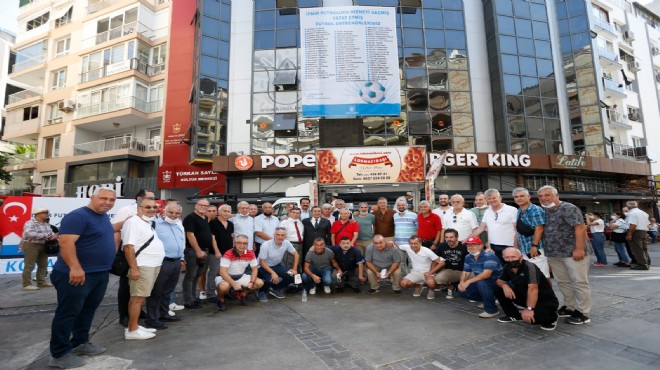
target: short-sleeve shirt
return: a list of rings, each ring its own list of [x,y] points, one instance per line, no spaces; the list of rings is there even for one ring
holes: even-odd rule
[[[650,223],[648,214],[638,208],[632,208],[629,213],[626,220],[629,225],[636,225],[635,230],[648,231],[648,226]]]
[[[151,238],[151,242],[137,256],[136,260],[138,266],[151,267],[156,267],[161,266],[165,256],[164,245],[157,235],[150,222],[146,222],[136,215],[126,220],[121,230],[121,237],[124,245],[132,245],[136,254]]]
[[[331,246],[330,248],[334,253],[335,259],[342,270],[345,274],[353,271],[357,269],[359,264],[364,263],[364,259],[359,249],[354,247],[349,248],[345,253],[339,246]]]
[[[555,209],[545,208],[546,220],[546,224],[543,236],[544,250],[547,257],[572,257],[576,244],[575,226],[584,224],[583,216],[579,208],[572,204],[562,201]]]
[[[359,231],[357,240],[362,241],[372,240],[374,235],[373,227],[375,223],[375,215],[368,213],[364,216],[358,216],[354,217],[359,226]]]
[[[394,237],[395,232],[394,225],[393,217],[396,212],[391,209],[386,209],[385,212],[382,212],[378,209],[372,213],[375,218],[374,230],[374,234],[379,234],[386,238],[390,237]]]
[[[395,232],[394,239],[395,243],[400,245],[404,244],[408,244],[409,238],[417,233],[417,214],[413,212],[407,210],[402,214],[397,212],[393,217],[395,228]]]
[[[431,269],[432,262],[439,258],[435,253],[428,248],[422,246],[419,252],[415,253],[410,246],[406,244],[407,245],[400,245],[399,248],[407,253],[410,260],[412,264],[413,271],[422,272],[427,272]]]
[[[255,227],[254,223],[254,219],[248,215],[237,214],[228,221],[232,222],[234,225],[235,236],[241,234],[248,237],[248,249],[251,250],[253,249]]]
[[[272,215],[268,216],[261,214],[254,218],[254,223],[255,241],[258,243],[263,243],[266,241],[260,237],[256,235],[256,232],[261,232],[267,235],[272,239],[274,235],[276,227],[279,227],[280,220],[276,217]]]
[[[183,222],[183,226],[186,233],[190,232],[194,234],[200,249],[207,252],[212,250],[212,235],[207,217],[205,216],[200,216],[193,212],[184,218]],[[187,237],[186,238],[186,248],[192,248],[192,247]]]
[[[102,214],[97,213],[88,207],[81,207],[65,215],[61,220],[60,235],[78,235],[79,237],[75,243],[75,246],[77,258],[83,270],[87,273],[109,271],[112,265],[116,253],[114,237],[114,230],[108,215],[104,213]],[[69,267],[59,253],[58,258],[53,268],[58,271],[66,273],[70,272]]]
[[[305,262],[311,263],[310,265],[320,269],[324,269],[332,266],[332,261],[335,257],[334,252],[330,249],[326,247],[322,254],[315,253],[314,249],[310,249],[307,253],[305,257]]]
[[[442,221],[443,229],[455,229],[458,233],[458,240],[462,241],[469,237],[474,229],[478,228],[479,224],[474,213],[464,208],[456,215],[454,211],[448,212],[442,217]]]
[[[289,241],[284,240],[280,246],[276,245],[274,240],[269,240],[262,244],[259,251],[259,259],[264,261],[270,266],[275,266],[280,264],[285,253],[296,253],[295,249]]]
[[[233,248],[226,252],[225,252],[220,262],[220,267],[224,267],[228,268],[227,273],[232,276],[241,275],[243,274],[248,266],[252,267],[256,267],[258,265],[255,254],[252,250],[246,250],[244,253],[237,257],[234,253]]]
[[[505,266],[499,279],[512,284],[515,290],[523,289],[527,289],[529,284],[538,284],[538,302],[556,302],[557,300],[556,296],[548,280],[540,269],[536,265],[525,260],[523,260],[517,272],[514,272],[512,268]]]
[[[437,237],[438,232],[442,230],[442,222],[437,214],[430,212],[428,216],[424,216],[420,212],[417,217],[417,235],[423,240],[433,240]]]
[[[335,221],[332,225],[331,230],[331,234],[335,236],[335,244],[339,244],[340,240],[345,236],[352,240],[355,232],[359,232],[360,228],[358,222],[349,222],[346,224],[342,224],[341,221]],[[352,244],[355,245],[355,243]]]
[[[487,226],[488,239],[489,243],[499,245],[512,246],[514,245],[515,225],[517,218],[518,210],[514,207],[505,204],[496,212],[490,208],[486,211],[482,220]]]
[[[605,225],[603,220],[599,218],[592,221],[594,224],[590,226],[589,226],[591,233],[603,233],[604,231]]]
[[[228,220],[226,228],[220,220],[216,218],[209,223],[210,230],[213,235],[215,239],[221,255],[223,255],[229,250],[233,248],[233,239],[232,235],[234,232],[234,224]]]
[[[380,269],[389,269],[393,263],[401,263],[401,254],[396,248],[392,247],[387,247],[381,251],[375,248],[374,245],[370,245],[366,248],[365,255],[365,261],[370,262]]]
[[[533,228],[540,225],[545,225],[545,213],[541,207],[531,203],[525,211],[518,209],[518,215],[524,223]],[[531,245],[533,242],[533,235],[527,236],[518,233],[519,248],[523,255],[530,253]],[[538,246],[539,250],[543,249],[543,244],[541,239]]]
[[[450,247],[445,241],[437,246],[435,252],[438,256],[444,260],[445,266],[444,268],[447,269],[459,271],[463,271],[464,263],[465,259],[468,254],[467,248],[464,244],[460,243],[454,248]]]
[[[473,273],[475,276],[480,274],[486,270],[491,270],[492,274],[488,280],[494,281],[501,275],[502,267],[498,258],[494,253],[482,251],[479,256],[477,260],[470,254],[467,255],[465,259],[463,271]]]

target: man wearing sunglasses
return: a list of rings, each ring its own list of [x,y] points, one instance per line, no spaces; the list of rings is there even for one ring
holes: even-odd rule
[[[464,208],[465,199],[459,194],[452,195],[450,200],[453,210],[444,215],[442,219],[443,231],[442,235],[444,236],[444,230],[451,229],[458,231],[458,240],[462,241],[468,238],[474,230],[478,228],[477,218],[474,213]]]
[[[505,248],[514,246],[514,241],[517,237],[516,224],[518,212],[516,208],[503,203],[500,193],[497,189],[489,189],[485,191],[486,199],[490,207],[485,213],[479,228],[472,232],[471,236],[476,237],[486,230],[488,234],[488,245],[496,255],[502,265],[506,262],[503,259],[502,253]]]

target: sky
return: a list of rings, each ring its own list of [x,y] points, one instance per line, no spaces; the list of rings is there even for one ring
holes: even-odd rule
[[[17,24],[16,20],[18,12],[19,4],[19,0],[2,0],[2,8],[0,12],[0,27],[11,31],[16,33],[17,29]]]

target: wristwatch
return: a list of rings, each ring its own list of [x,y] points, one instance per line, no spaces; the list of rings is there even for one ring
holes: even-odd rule
[[[527,305],[526,310],[531,311],[535,310],[534,309],[534,307],[528,306]]]
[[[538,244],[536,244],[532,243],[531,246],[536,248],[537,246],[538,248]]]

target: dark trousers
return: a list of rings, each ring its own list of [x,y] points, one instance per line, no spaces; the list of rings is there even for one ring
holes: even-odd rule
[[[178,259],[175,261],[164,260],[150,295],[146,300],[147,314],[148,321],[157,321],[164,316],[169,316],[169,298],[171,293],[177,285],[180,273],[180,263]]]
[[[647,245],[646,244],[647,232],[643,230],[637,230],[633,232],[632,239],[629,244],[632,253],[631,257],[636,264],[644,266],[650,264]]]
[[[130,298],[130,294],[129,279],[125,276],[121,276],[119,279],[118,291],[117,296],[118,307],[118,311],[120,318],[128,318],[128,306]]]
[[[632,264],[637,264],[637,261],[634,255],[633,255],[630,243],[631,243],[630,241],[626,240],[625,242],[625,246],[627,253],[630,258],[631,261],[629,262]]]
[[[516,298],[512,300],[506,297],[502,288],[495,286],[494,291],[495,297],[500,303],[501,307],[507,316],[520,320],[522,319],[521,315],[517,308],[514,305],[514,303],[526,308],[527,304],[527,286],[519,287],[512,287]],[[557,311],[559,304],[557,299],[555,296],[554,299],[540,300],[538,301],[534,310],[534,316],[535,324],[550,324],[557,321],[558,316],[556,311]]]
[[[282,264],[274,266],[269,266],[279,277],[281,281],[277,284],[273,284],[271,281],[271,275],[262,268],[258,268],[258,277],[264,281],[264,286],[259,290],[262,292],[268,292],[268,288],[272,287],[274,289],[280,289],[283,287],[285,287],[294,282],[294,278],[288,274],[289,268]]]
[[[500,261],[500,262],[503,266],[505,265],[505,261],[503,260],[503,256],[502,254],[505,249],[512,246],[494,244],[490,243],[489,245]]]
[[[346,271],[345,270],[342,274],[341,278],[341,282],[337,281],[337,270],[333,268],[332,275],[333,280],[336,284],[337,288],[343,289],[347,285],[353,288],[359,288],[360,283],[358,277],[358,269]]]
[[[109,278],[109,272],[86,273],[84,284],[76,286],[69,284],[69,274],[55,270],[51,274],[51,280],[57,290],[57,306],[51,327],[50,353],[55,358],[60,358],[79,345],[89,343],[89,332],[96,310],[101,303],[105,294]]]
[[[184,298],[184,304],[191,304],[195,301],[197,285],[198,278],[200,277],[201,268],[197,264],[197,257],[194,249],[190,248],[186,248],[184,252],[184,256],[186,265],[186,269],[182,285],[182,287]]]

